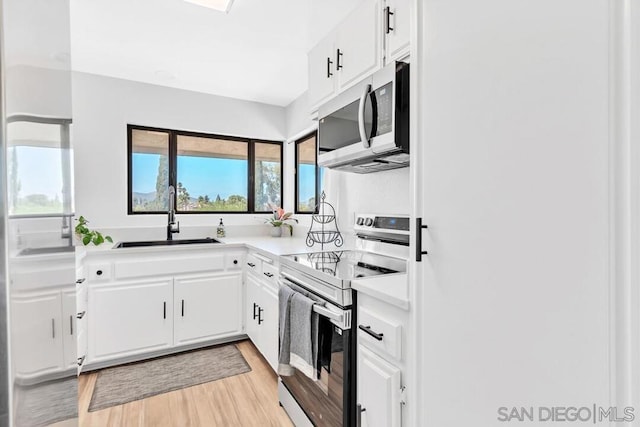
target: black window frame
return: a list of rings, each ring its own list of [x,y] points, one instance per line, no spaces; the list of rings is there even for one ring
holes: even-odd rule
[[[318,131],[315,130],[297,139],[294,144],[294,165],[295,177],[294,210],[295,214],[317,214],[320,201],[319,198],[319,191],[320,187],[319,178],[318,155]],[[303,211],[299,210],[299,200],[298,167],[298,145],[309,140],[315,136],[316,145],[315,156],[315,207],[313,211]]]
[[[133,164],[133,131],[137,130],[167,133],[169,135],[168,150],[169,185],[173,185],[177,189],[177,154],[178,136],[186,136],[243,142],[247,143],[248,178],[247,183],[247,211],[185,211],[176,209],[176,214],[253,214],[272,213],[270,210],[261,211],[255,210],[255,143],[280,145],[280,197],[281,205],[284,205],[284,172],[284,141],[267,140],[198,132],[127,124],[127,160],[128,164],[127,171],[127,207],[128,215],[148,215],[167,214],[167,211],[133,211],[133,184],[132,180]],[[177,190],[174,198],[174,206],[177,206]]]

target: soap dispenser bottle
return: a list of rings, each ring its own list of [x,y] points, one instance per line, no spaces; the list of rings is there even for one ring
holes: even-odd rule
[[[222,238],[225,237],[225,226],[224,226],[222,218],[220,218],[220,222],[217,228],[217,236],[218,238]]]

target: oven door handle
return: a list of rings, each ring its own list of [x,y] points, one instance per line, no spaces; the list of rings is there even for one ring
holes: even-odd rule
[[[329,309],[324,306],[317,304],[313,304],[313,311],[329,319],[334,321],[340,325],[345,325],[345,321],[344,314],[335,312]],[[285,278],[279,280],[280,285],[290,285],[288,284],[299,286],[294,281],[298,279],[293,280],[289,279],[287,274],[280,272]],[[299,283],[308,287],[310,286],[301,281]]]

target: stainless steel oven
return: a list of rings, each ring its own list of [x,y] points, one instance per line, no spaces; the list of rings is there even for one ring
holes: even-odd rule
[[[296,369],[293,376],[280,376],[282,391],[295,398],[296,404],[304,412],[304,416],[296,417],[295,410],[291,410],[286,403],[286,398],[281,400],[297,427],[311,424],[315,426],[339,427],[352,425],[355,421],[355,341],[356,331],[352,328],[356,324],[352,317],[352,310],[333,303],[323,298],[308,285],[309,278],[301,279],[285,273],[280,280],[280,285],[303,289],[316,295],[325,305],[314,305],[314,311],[318,316],[318,339],[317,380],[313,380]]]
[[[351,289],[351,280],[390,274],[406,274],[409,236],[409,218],[405,216],[387,216],[367,214],[357,214],[353,228],[357,232],[356,250],[328,251],[280,256],[279,284],[304,294],[317,302],[312,309],[312,318],[317,317],[317,334],[311,333],[312,347],[317,349],[317,356],[313,361],[313,368],[310,376],[296,369],[280,372],[279,397],[281,403],[297,427],[313,426],[326,427],[356,426],[357,402],[356,332],[357,293]],[[289,333],[290,344],[301,335]]]

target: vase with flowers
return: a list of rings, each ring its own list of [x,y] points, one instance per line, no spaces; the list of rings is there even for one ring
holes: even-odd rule
[[[270,217],[264,221],[272,226],[271,233],[271,237],[280,237],[282,234],[282,227],[288,227],[291,237],[293,233],[293,227],[292,222],[298,223],[298,220],[292,217],[293,213],[289,212],[285,212],[281,207],[272,207],[273,213]]]

